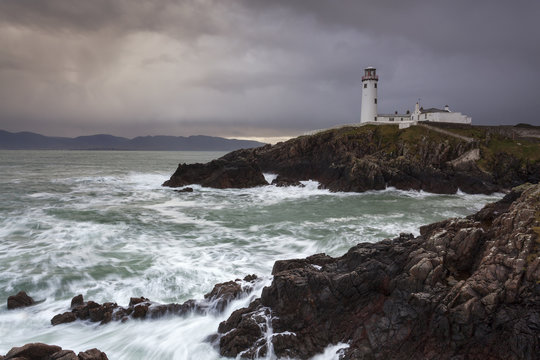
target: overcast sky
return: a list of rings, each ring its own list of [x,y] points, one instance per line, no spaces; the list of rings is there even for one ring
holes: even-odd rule
[[[336,125],[360,122],[361,77],[365,66],[375,66],[379,75],[379,113],[412,110],[419,97],[424,107],[444,107],[472,116],[473,124],[514,124],[520,122],[540,125],[540,1],[502,0],[376,0],[188,0],[0,0],[0,129],[11,131],[33,131],[49,135],[72,136],[105,133],[130,137],[141,135],[190,135],[201,134],[233,137],[256,137],[289,136]]]

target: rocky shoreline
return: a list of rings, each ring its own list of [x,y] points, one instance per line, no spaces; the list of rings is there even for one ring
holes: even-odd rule
[[[203,300],[197,300],[191,299],[181,304],[174,303],[168,304],[162,304],[156,303],[144,297],[134,297],[130,298],[129,305],[125,307],[120,306],[116,303],[108,302],[102,304],[92,301],[85,302],[82,294],[73,297],[69,311],[54,316],[51,320],[51,324],[54,326],[79,320],[86,320],[92,322],[98,322],[103,325],[112,321],[119,321],[124,322],[130,319],[154,319],[169,315],[180,316],[190,313],[208,314],[209,313],[221,313],[230,302],[243,296],[251,292],[258,279],[256,275],[248,275],[242,280],[238,279],[215,285],[211,292],[206,293]]]
[[[259,148],[238,150],[206,164],[181,164],[164,186],[179,187],[194,184],[217,188],[246,188],[268,184],[262,173],[274,173],[287,181],[279,184],[295,184],[304,180],[317,180],[321,187],[334,191],[359,192],[384,189],[389,186],[404,190],[421,190],[434,193],[450,194],[460,190],[466,193],[489,193],[507,191],[513,187],[526,182],[537,183],[540,179],[540,139],[533,137],[521,138],[522,134],[507,127],[477,127],[469,126],[452,130],[476,134],[472,141],[464,140],[462,136],[454,137],[444,135],[425,126],[414,126],[400,131],[397,125],[374,126],[369,125],[360,127],[345,127],[326,131],[313,135],[299,137],[273,146],[267,145]],[[532,130],[540,133],[540,129],[533,128]]]
[[[418,238],[406,233],[392,240],[358,244],[341,257],[335,259],[322,253],[303,259],[276,261],[272,273],[274,277],[272,284],[264,289],[260,298],[255,300],[246,308],[237,310],[219,326],[217,341],[221,355],[231,357],[254,358],[256,354],[263,356],[271,347],[277,356],[306,359],[320,352],[330,344],[345,343],[350,344],[340,359],[538,359],[540,322],[540,185],[527,185],[513,191],[503,199],[466,218],[447,220],[422,227]],[[273,335],[268,337],[270,327]]]
[[[476,214],[463,218],[450,219],[421,227],[419,237],[408,234],[374,243],[362,243],[353,247],[343,256],[335,258],[320,253],[307,258],[277,261],[272,270],[273,282],[247,307],[234,311],[208,340],[214,344],[222,356],[248,358],[264,356],[271,350],[279,357],[307,359],[324,350],[327,346],[340,343],[349,344],[339,359],[396,359],[411,358],[434,359],[537,359],[540,343],[540,185],[525,184],[514,189],[501,200],[486,206]],[[183,304],[156,304],[145,298],[132,298],[128,307],[121,307],[114,303],[97,304],[78,295],[72,299],[71,310],[52,319],[52,325],[78,320],[106,323],[113,320],[124,321],[130,318],[149,319],[169,314],[179,316],[192,311],[202,313],[221,312],[229,302],[249,293],[258,279],[251,275],[246,278],[219,284],[200,301],[190,300]],[[70,352],[68,357],[33,356],[20,355],[20,359],[106,359],[106,355],[93,348],[96,358]],[[34,300],[23,292],[9,298],[12,305],[31,306]],[[17,352],[12,349],[4,359],[11,359]],[[37,344],[28,344],[21,348],[31,348]],[[38,344],[42,349],[50,345]]]

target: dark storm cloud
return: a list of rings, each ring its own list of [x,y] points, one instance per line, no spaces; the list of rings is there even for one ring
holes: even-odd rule
[[[508,51],[517,51],[538,57],[540,48],[527,40],[534,40],[534,34],[538,35],[537,19],[540,15],[540,7],[537,2],[525,0],[507,1],[478,0],[474,1],[463,0],[443,1],[407,0],[409,1],[381,0],[374,2],[351,0],[342,0],[338,2],[323,0],[298,1],[276,0],[271,1],[259,0],[243,0],[244,5],[262,11],[279,8],[292,11],[298,16],[312,16],[319,24],[337,28],[353,28],[359,31],[382,39],[387,36],[405,38],[427,49],[440,55],[457,52],[476,53],[487,55],[486,50],[499,55],[503,47]]]
[[[419,97],[426,106],[442,106],[447,103],[455,110],[471,115],[474,123],[540,123],[536,113],[536,103],[540,88],[540,47],[536,45],[540,32],[536,23],[540,15],[540,3],[532,1],[397,1],[381,0],[374,2],[352,0],[330,1],[243,0],[231,1],[203,0],[182,1],[72,0],[1,0],[0,6],[0,127],[9,130],[30,130],[62,135],[112,132],[119,135],[168,134],[186,135],[199,133],[230,136],[279,136],[358,121],[360,112],[361,78],[363,66],[376,66],[380,75],[380,112],[411,109]]]

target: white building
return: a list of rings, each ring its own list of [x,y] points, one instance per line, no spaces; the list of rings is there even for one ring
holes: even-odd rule
[[[451,112],[447,104],[443,109],[432,108],[425,109],[416,103],[414,112],[407,111],[403,114],[398,114],[397,110],[394,114],[378,114],[377,109],[377,93],[378,75],[376,75],[376,69],[372,67],[367,67],[362,78],[362,96],[361,119],[361,123],[401,123],[401,127],[407,127],[419,121],[442,122],[470,124],[472,118],[457,112]]]

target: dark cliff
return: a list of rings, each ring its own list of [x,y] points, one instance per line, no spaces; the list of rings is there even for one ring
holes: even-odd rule
[[[525,185],[510,193],[501,201],[487,206],[475,215],[459,219],[451,219],[422,227],[418,237],[403,234],[398,238],[377,243],[362,243],[352,248],[343,257],[335,258],[320,254],[303,259],[279,261],[274,264],[272,284],[264,289],[262,295],[247,307],[236,311],[219,326],[219,349],[223,356],[250,358],[264,356],[271,347],[278,357],[309,358],[330,344],[347,343],[351,346],[343,353],[343,359],[538,359],[540,322],[540,185]],[[273,336],[267,336],[270,324]]]
[[[317,180],[325,188],[335,191],[361,191],[383,189],[390,186],[405,190],[421,190],[437,193],[454,193],[459,189],[468,193],[488,193],[505,190],[526,182],[537,183],[540,179],[540,140],[536,135],[540,130],[532,126],[524,133],[510,127],[440,126],[415,126],[400,130],[397,125],[369,126],[346,127],[324,131],[313,135],[303,136],[275,145],[234,151],[209,164],[181,165],[165,185],[175,187],[193,183],[209,184],[208,177],[222,176],[223,169],[250,168],[259,179],[246,178],[243,171],[232,172],[222,183],[236,186],[222,186],[214,182],[207,186],[220,187],[246,187],[264,184],[256,173],[265,172],[274,173],[292,183],[304,180]]]

